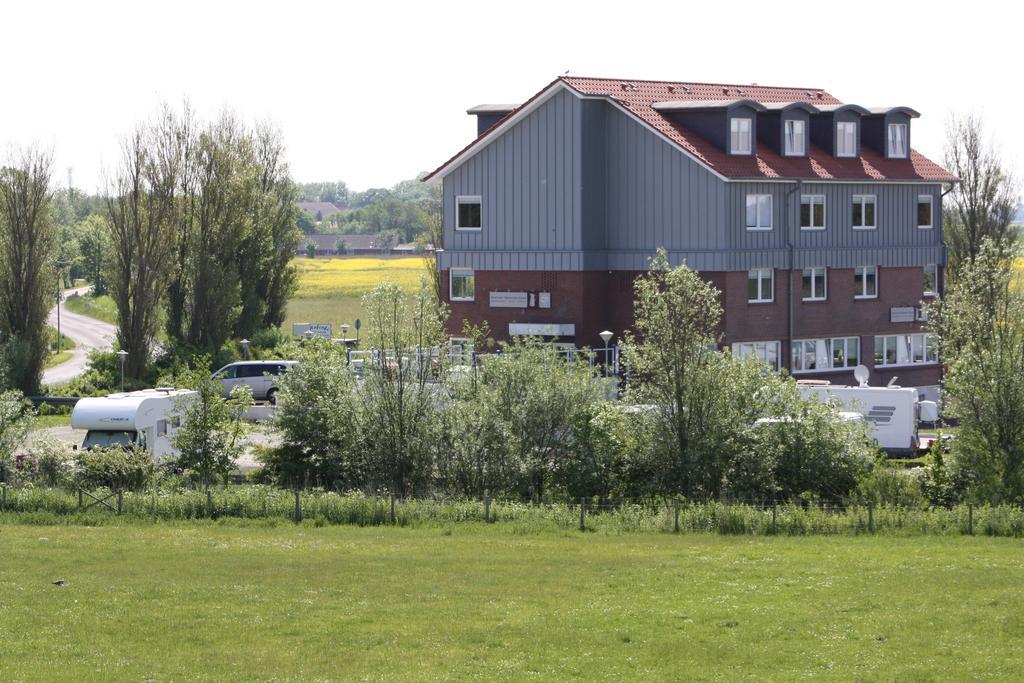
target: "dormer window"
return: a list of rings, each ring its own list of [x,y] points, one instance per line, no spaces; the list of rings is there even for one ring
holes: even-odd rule
[[[887,138],[887,156],[891,158],[907,158],[907,124],[901,123],[891,123],[888,125]]]
[[[803,156],[806,152],[806,145],[805,122],[801,120],[786,120],[784,131],[784,152],[786,156]]]
[[[752,120],[749,118],[734,117],[730,119],[730,153],[736,155],[740,154],[747,155],[751,154],[752,144]]]
[[[857,154],[857,126],[856,122],[845,122],[841,121],[836,124],[836,157],[855,157]]]

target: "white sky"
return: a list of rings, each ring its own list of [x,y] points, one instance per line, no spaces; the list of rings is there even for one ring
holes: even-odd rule
[[[354,189],[388,185],[439,165],[475,135],[475,120],[464,113],[472,104],[523,101],[567,69],[574,75],[819,87],[848,102],[869,106],[909,105],[923,114],[913,125],[913,147],[940,161],[946,119],[952,112],[980,111],[1006,157],[1017,169],[1024,153],[1020,28],[1024,12],[1014,2],[792,2],[666,2],[461,2],[256,2],[137,0],[130,2],[20,2],[0,9],[0,145],[38,143],[54,147],[60,184],[66,183],[66,167],[73,166],[75,186],[95,192],[105,169],[116,165],[119,138],[166,100],[176,103],[187,96],[201,114],[211,115],[226,105],[248,119],[271,119],[284,130],[294,177],[300,181],[343,179]]]

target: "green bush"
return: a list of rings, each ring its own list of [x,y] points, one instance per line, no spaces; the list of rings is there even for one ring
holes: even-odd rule
[[[156,466],[151,454],[143,448],[136,446],[129,448],[112,447],[108,448],[93,448],[76,452],[74,481],[75,485],[88,489],[105,488],[115,491],[141,491],[150,486],[156,473]]]

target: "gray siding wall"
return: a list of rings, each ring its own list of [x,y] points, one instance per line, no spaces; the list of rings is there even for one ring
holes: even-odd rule
[[[578,250],[582,247],[581,232],[581,100],[564,91],[559,93],[461,165],[443,179],[443,202],[446,249],[453,251],[551,250],[563,251]],[[478,195],[482,197],[482,229],[478,231],[455,231],[455,198],[461,195]]]
[[[563,91],[444,178],[445,251],[439,255],[439,266],[502,270],[643,270],[657,247],[665,247],[673,264],[684,263],[700,270],[744,270],[756,267],[786,268],[791,267],[876,265],[890,267],[946,263],[941,233],[941,186],[932,184],[846,183],[744,182],[725,182],[613,106],[600,100],[581,100]],[[478,232],[454,231],[456,195],[482,195],[484,228]],[[745,226],[746,194],[767,194],[773,197],[773,228],[768,231],[748,231]],[[825,195],[826,230],[801,231],[798,224],[801,194]],[[852,197],[856,194],[876,195],[876,230],[852,230]],[[933,229],[916,228],[917,195],[933,196]]]

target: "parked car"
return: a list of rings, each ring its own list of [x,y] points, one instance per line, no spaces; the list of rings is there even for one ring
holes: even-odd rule
[[[288,368],[296,364],[296,361],[276,361],[245,361],[233,363],[225,366],[213,374],[213,378],[220,380],[223,386],[222,395],[228,397],[235,386],[246,385],[251,387],[253,398],[257,400],[266,400],[272,404],[276,403],[277,383],[276,378],[286,372]]]

